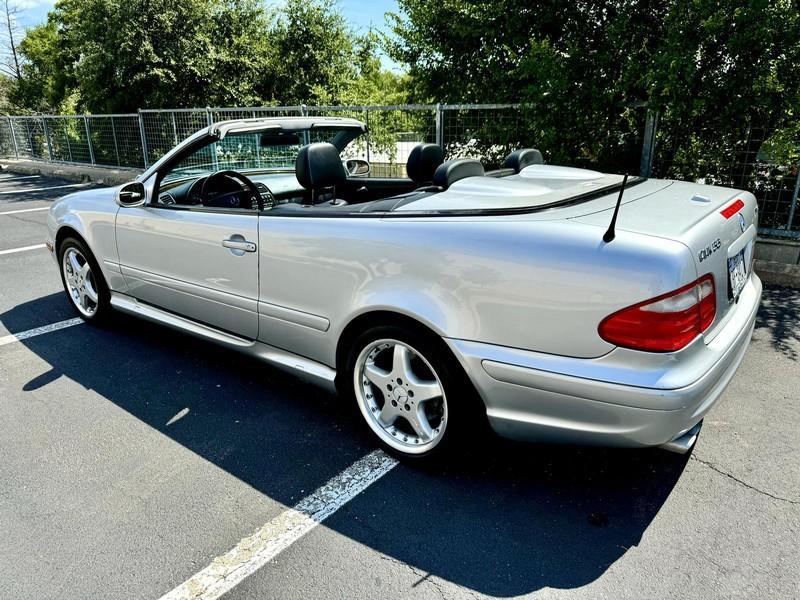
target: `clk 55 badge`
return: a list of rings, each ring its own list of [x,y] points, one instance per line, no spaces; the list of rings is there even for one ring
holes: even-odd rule
[[[717,238],[714,242],[707,246],[698,253],[699,262],[703,262],[704,260],[708,258],[720,248],[722,244],[721,239]]]

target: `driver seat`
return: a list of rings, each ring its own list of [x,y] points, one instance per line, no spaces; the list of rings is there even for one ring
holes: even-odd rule
[[[335,193],[336,186],[345,183],[347,179],[347,175],[337,148],[330,143],[318,142],[301,147],[296,158],[295,173],[297,180],[303,187],[311,192],[311,206],[324,203],[334,206],[344,206],[348,204],[343,200],[337,200]]]

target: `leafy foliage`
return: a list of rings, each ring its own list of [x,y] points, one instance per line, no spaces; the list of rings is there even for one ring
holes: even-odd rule
[[[668,172],[690,178],[698,175],[698,160],[717,160],[742,150],[737,145],[752,123],[764,129],[766,136],[791,122],[799,101],[800,22],[796,3],[790,0],[583,0],[567,3],[556,0],[443,0],[434,4],[421,0],[399,0],[401,12],[392,16],[393,38],[389,40],[389,55],[408,66],[416,99],[461,102],[521,102],[527,104],[526,127],[530,140],[559,162],[586,162],[606,168],[636,168],[646,107],[661,112],[659,160]]]
[[[258,0],[58,0],[45,23],[28,31],[19,48],[23,57],[22,76],[10,92],[11,100],[20,108],[36,111],[128,112],[147,107],[218,106],[351,102],[393,87],[399,90],[400,78],[380,71],[375,44],[353,34],[332,0],[288,0],[278,8],[268,8]]]
[[[347,86],[357,75],[355,61],[355,40],[340,12],[336,9],[332,0],[320,0],[316,2],[308,2],[304,0],[287,0],[283,11],[269,35],[272,41],[271,52],[271,63],[275,77],[272,96],[281,98],[284,104],[297,104],[308,102],[325,104],[339,98]]]

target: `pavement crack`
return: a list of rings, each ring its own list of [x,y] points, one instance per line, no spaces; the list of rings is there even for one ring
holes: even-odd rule
[[[415,567],[397,558],[379,553],[379,558],[406,569],[419,578],[411,587],[416,587],[425,584],[432,586],[440,598],[444,600],[448,600],[450,597],[440,582],[433,577],[431,573]],[[460,591],[464,592],[471,597],[477,600],[482,597],[471,590],[456,584]]]
[[[702,459],[693,454],[692,454],[690,459],[702,464],[714,471],[734,481],[744,487],[778,501],[788,503],[794,505],[800,505],[800,501],[776,495],[761,489],[742,480],[730,473],[718,467],[712,462]]]

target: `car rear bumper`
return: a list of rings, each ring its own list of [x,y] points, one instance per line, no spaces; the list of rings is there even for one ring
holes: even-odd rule
[[[739,302],[710,342],[699,338],[678,353],[648,353],[618,348],[604,356],[593,359],[567,358],[461,340],[447,339],[448,343],[465,368],[484,401],[490,423],[498,434],[514,439],[634,447],[662,445],[679,437],[696,425],[717,401],[735,373],[745,354],[754,327],[762,289],[760,280],[753,273],[740,297]]]

